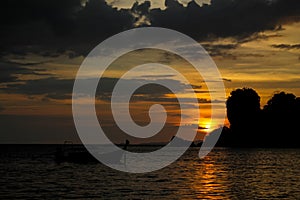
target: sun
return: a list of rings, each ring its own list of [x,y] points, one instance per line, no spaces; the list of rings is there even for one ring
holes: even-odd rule
[[[206,129],[210,129],[211,127],[211,125],[210,124],[206,124],[205,127]]]
[[[205,131],[208,132],[209,132],[211,128],[211,124],[207,124],[203,127],[205,127]]]
[[[208,133],[209,132],[210,132],[212,128],[212,124],[208,122],[206,123],[201,124],[198,126],[202,128],[199,128],[204,132]]]

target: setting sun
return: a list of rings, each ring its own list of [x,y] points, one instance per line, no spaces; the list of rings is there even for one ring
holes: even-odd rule
[[[211,126],[212,125],[208,124],[206,125],[205,126],[206,130],[209,131],[211,127]]]

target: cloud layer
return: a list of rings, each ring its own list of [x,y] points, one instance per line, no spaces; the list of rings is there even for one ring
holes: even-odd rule
[[[198,40],[211,38],[211,36],[220,37],[232,37],[243,38],[248,37],[252,34],[260,31],[282,29],[282,24],[293,22],[299,20],[300,7],[300,1],[296,0],[235,0],[231,1],[225,0],[213,0],[210,5],[205,5],[201,7],[196,3],[192,1],[185,7],[175,0],[165,0],[166,10],[150,9],[151,3],[147,1],[141,4],[135,3],[131,9],[119,9],[113,8],[103,0],[91,0],[84,5],[78,0],[68,0],[64,1],[54,0],[46,0],[44,1],[32,0],[23,1],[19,0],[10,0],[2,3],[0,10],[0,20],[2,25],[0,33],[0,47],[2,55],[11,54],[25,54],[31,52],[41,54],[47,56],[56,56],[68,50],[74,53],[70,56],[85,55],[97,44],[112,35],[132,28],[136,26],[144,26],[149,25],[175,29],[191,36]]]

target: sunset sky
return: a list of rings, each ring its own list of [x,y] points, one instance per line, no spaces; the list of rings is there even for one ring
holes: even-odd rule
[[[177,2],[173,0],[152,0],[151,2],[122,0],[107,0],[73,1],[47,0],[43,1],[29,0],[12,0],[2,3],[0,15],[1,26],[0,35],[0,143],[62,143],[65,139],[79,142],[72,117],[72,87],[77,71],[87,54],[98,44],[112,35],[137,27],[152,26],[174,29],[188,35],[200,43],[209,53],[218,67],[225,84],[227,97],[232,90],[242,87],[250,87],[255,89],[261,97],[261,107],[277,91],[285,91],[300,96],[300,0],[200,0],[194,1],[184,0]],[[104,89],[97,94],[96,106],[100,123],[111,139],[121,143],[125,137],[115,125],[110,112],[109,93],[118,78],[132,66],[148,63],[155,60],[183,72],[195,89],[203,113],[200,119],[198,140],[206,133],[222,124],[210,124],[210,102],[224,106],[226,99],[211,99],[202,78],[197,76],[186,61],[173,54],[157,50],[144,50],[128,53],[112,63],[103,80]],[[164,105],[169,114],[166,126],[162,132],[149,140],[136,140],[136,142],[151,142],[168,141],[177,129],[180,112],[174,96],[163,88],[154,85],[139,89],[134,97],[131,105],[132,116],[136,123],[143,125],[148,123],[147,109],[154,103],[160,103]],[[183,83],[170,73],[160,70],[161,80],[172,81],[180,87]],[[141,81],[152,78],[136,72],[135,76]],[[186,104],[186,108],[193,112],[197,105]],[[182,98],[190,98],[189,93],[181,93]],[[186,121],[185,125],[192,125],[194,121]]]

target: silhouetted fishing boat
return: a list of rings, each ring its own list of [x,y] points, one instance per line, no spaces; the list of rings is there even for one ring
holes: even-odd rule
[[[85,147],[81,145],[82,146],[75,145],[71,142],[67,141],[65,141],[62,147],[58,148],[55,154],[55,159],[57,163],[67,162],[78,163],[83,163],[81,164],[88,163],[99,163],[99,162],[94,156],[89,153]],[[125,150],[121,150],[116,151],[103,154],[101,154],[101,160],[107,163],[119,164],[123,164],[121,162],[122,158],[124,158],[124,154],[126,149],[129,144],[129,140],[126,140],[123,149]]]

